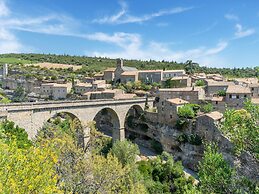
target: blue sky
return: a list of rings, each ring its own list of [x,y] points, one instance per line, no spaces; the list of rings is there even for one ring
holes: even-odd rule
[[[160,0],[43,0],[0,0],[0,53],[21,52],[49,53],[94,56],[104,56],[114,58],[140,59],[147,60],[151,59],[184,62],[189,59],[206,66],[221,67],[251,67],[259,65],[258,55],[259,47],[259,0],[253,0]]]

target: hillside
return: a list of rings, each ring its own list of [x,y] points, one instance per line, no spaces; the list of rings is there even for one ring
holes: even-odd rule
[[[0,54],[0,64],[7,63],[16,65],[21,64],[33,64],[46,62],[51,63],[66,64],[82,66],[82,68],[77,70],[75,74],[86,74],[104,71],[107,67],[115,67],[116,63],[116,59],[104,58],[97,57],[77,56],[64,55],[46,54],[33,54]],[[151,60],[147,61],[135,60],[124,60],[124,64],[128,66],[135,67],[141,70],[152,69],[165,69],[169,70],[174,69],[185,69],[187,73],[195,73],[199,72],[210,73],[218,73],[228,77],[259,77],[259,66],[254,68],[216,68],[201,66],[198,64],[191,61],[187,61],[184,63],[178,63],[174,61],[169,62],[167,61],[157,61]]]

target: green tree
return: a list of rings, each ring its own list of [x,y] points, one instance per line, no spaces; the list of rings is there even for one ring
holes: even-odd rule
[[[28,139],[28,135],[26,131],[18,126],[15,126],[14,122],[10,121],[3,121],[0,125],[0,136],[2,140],[8,144],[10,144],[15,141],[18,148],[29,148],[32,144],[32,142]]]
[[[135,163],[136,161],[136,156],[140,154],[140,153],[139,149],[137,145],[129,141],[125,140],[123,141],[116,141],[112,147],[111,152],[114,156],[118,158],[118,159],[124,166],[128,164],[131,165]]]
[[[232,193],[232,180],[234,172],[232,168],[230,166],[224,159],[222,155],[223,154],[218,153],[215,145],[207,145],[205,150],[203,159],[200,163],[199,166],[199,177],[201,185],[200,187],[202,192],[205,193]]]

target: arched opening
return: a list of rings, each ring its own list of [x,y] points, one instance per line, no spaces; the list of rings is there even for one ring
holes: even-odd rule
[[[119,140],[121,139],[120,128],[120,123],[119,118],[117,114],[113,109],[109,108],[104,108],[98,112],[94,118],[94,120],[96,123],[96,128],[105,135],[111,137],[115,140]]]
[[[79,148],[84,148],[84,133],[83,126],[81,122],[77,116],[69,112],[59,112],[47,120],[40,132],[43,137],[52,137],[56,134],[54,133],[58,133],[60,134],[65,133],[69,135],[73,138]]]

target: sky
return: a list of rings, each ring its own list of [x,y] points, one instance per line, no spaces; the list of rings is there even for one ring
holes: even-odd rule
[[[0,53],[46,53],[75,55],[98,56],[104,57],[147,60],[161,60],[183,62],[191,60],[205,66],[214,67],[253,67],[259,65],[259,0],[253,0],[129,0],[0,0]]]

